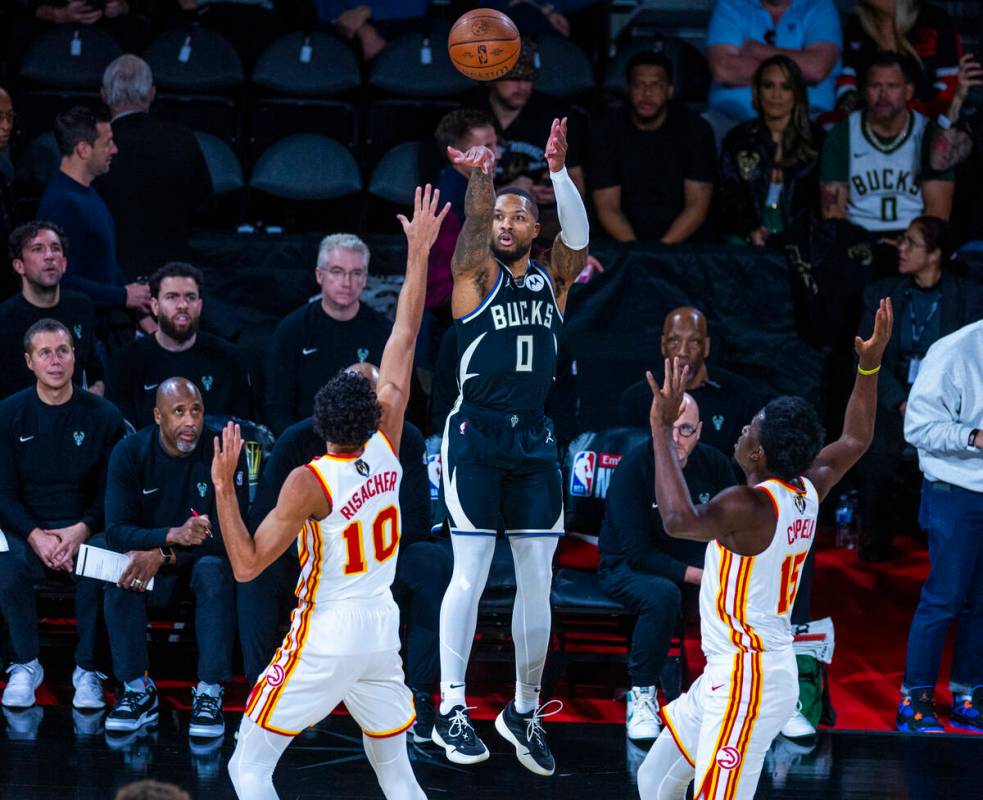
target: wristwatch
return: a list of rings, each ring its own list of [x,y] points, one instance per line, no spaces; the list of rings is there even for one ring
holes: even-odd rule
[[[163,559],[163,564],[174,564],[176,561],[176,556],[172,548],[168,547],[161,547],[159,549]]]
[[[980,429],[972,429],[968,435],[967,446],[971,448],[976,447],[976,439],[980,432]]]

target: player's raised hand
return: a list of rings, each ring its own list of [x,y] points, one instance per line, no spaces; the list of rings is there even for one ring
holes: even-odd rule
[[[213,485],[216,492],[224,490],[232,486],[242,446],[240,426],[230,421],[222,431],[221,442],[218,436],[214,436],[214,451],[211,471]]]
[[[859,358],[859,364],[862,369],[867,370],[874,369],[881,364],[884,351],[891,336],[893,325],[893,309],[891,299],[887,297],[881,299],[875,316],[873,332],[870,338],[864,341],[859,335],[855,339],[855,348]]]
[[[568,148],[567,139],[567,125],[568,119],[565,117],[561,119],[554,119],[551,128],[550,135],[545,147],[544,153],[551,172],[558,172],[563,169]]]
[[[682,405],[689,375],[689,365],[680,368],[678,357],[671,361],[666,358],[664,372],[665,377],[661,389],[650,371],[646,371],[646,377],[654,396],[650,410],[650,425],[653,430],[660,430],[671,429],[679,415],[679,410]]]
[[[440,202],[440,189],[433,189],[429,183],[424,187],[416,187],[412,219],[408,219],[404,214],[397,214],[410,248],[418,247],[428,252],[435,241],[442,225],[443,221],[450,209],[450,203],[445,203],[441,209]]]
[[[483,146],[471,147],[465,153],[448,145],[447,149],[448,155],[452,163],[468,167],[481,169],[484,174],[490,174],[494,168],[496,160],[496,155],[490,148]]]

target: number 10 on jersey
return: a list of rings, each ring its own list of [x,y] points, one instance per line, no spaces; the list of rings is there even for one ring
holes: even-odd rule
[[[398,528],[398,512],[395,506],[389,506],[378,513],[372,524],[372,543],[376,562],[382,563],[389,559],[396,551],[400,536]],[[342,533],[347,553],[346,562],[343,570],[345,575],[354,575],[366,572],[368,568],[365,558],[362,525],[361,521],[356,520],[346,527]]]

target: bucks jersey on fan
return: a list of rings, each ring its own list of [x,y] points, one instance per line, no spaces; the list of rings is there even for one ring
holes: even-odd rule
[[[459,359],[459,384],[463,401],[491,410],[503,412],[541,412],[555,376],[557,334],[563,318],[556,303],[551,279],[544,269],[530,259],[527,274],[516,279],[500,260],[500,272],[496,283],[484,301],[470,313],[456,321]]]

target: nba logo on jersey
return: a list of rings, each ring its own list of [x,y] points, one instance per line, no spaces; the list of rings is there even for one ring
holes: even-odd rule
[[[432,501],[436,501],[439,497],[441,477],[441,458],[439,453],[426,455],[426,460],[430,489],[430,497]]]
[[[596,454],[592,451],[580,451],[574,456],[571,472],[569,492],[571,496],[586,497],[591,497],[594,482],[596,462]]]

